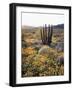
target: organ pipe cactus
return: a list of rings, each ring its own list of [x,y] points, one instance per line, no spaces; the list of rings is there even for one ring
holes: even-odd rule
[[[46,45],[49,45],[49,47],[52,41],[53,28],[53,26],[48,25],[48,27],[47,27],[46,23],[45,26],[39,31],[41,31],[41,35],[42,43]]]

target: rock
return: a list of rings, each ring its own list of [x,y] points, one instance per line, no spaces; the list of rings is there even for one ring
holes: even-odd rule
[[[57,50],[60,51],[64,51],[64,43],[62,42],[58,42],[57,46],[56,47]]]
[[[41,47],[38,53],[41,54],[48,54],[49,50],[49,46],[45,45]]]
[[[63,56],[59,56],[57,59],[58,64],[62,65],[63,63],[64,65],[64,57]]]

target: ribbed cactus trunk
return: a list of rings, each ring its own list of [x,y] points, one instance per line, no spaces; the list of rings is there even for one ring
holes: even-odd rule
[[[49,45],[49,47],[52,41],[53,28],[53,26],[48,25],[48,27],[47,27],[46,23],[44,28],[43,26],[43,29],[39,30],[41,31],[41,35],[42,43],[46,45]]]

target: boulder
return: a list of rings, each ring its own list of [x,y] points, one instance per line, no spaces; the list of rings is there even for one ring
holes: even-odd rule
[[[58,64],[62,65],[63,63],[64,65],[64,57],[63,56],[59,56],[57,59]]]
[[[49,52],[49,46],[45,45],[43,46],[42,46],[38,52],[40,54],[48,54]]]
[[[56,49],[59,51],[64,51],[64,43],[62,42],[58,42],[57,46],[56,44]]]

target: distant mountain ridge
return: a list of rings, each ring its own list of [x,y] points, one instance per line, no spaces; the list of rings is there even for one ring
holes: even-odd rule
[[[40,28],[38,29],[43,28],[43,26],[39,26],[37,27],[24,25],[23,27],[22,25],[22,31],[24,29],[29,30],[27,29],[33,30],[31,29],[36,29]],[[53,25],[53,28],[56,29],[64,29],[64,24],[60,24],[56,25]]]
[[[25,26],[22,26],[22,29],[32,29],[36,27],[31,26],[23,25]]]
[[[57,25],[52,26],[54,27],[54,29],[60,28],[58,29],[64,29],[64,24],[59,24]]]

